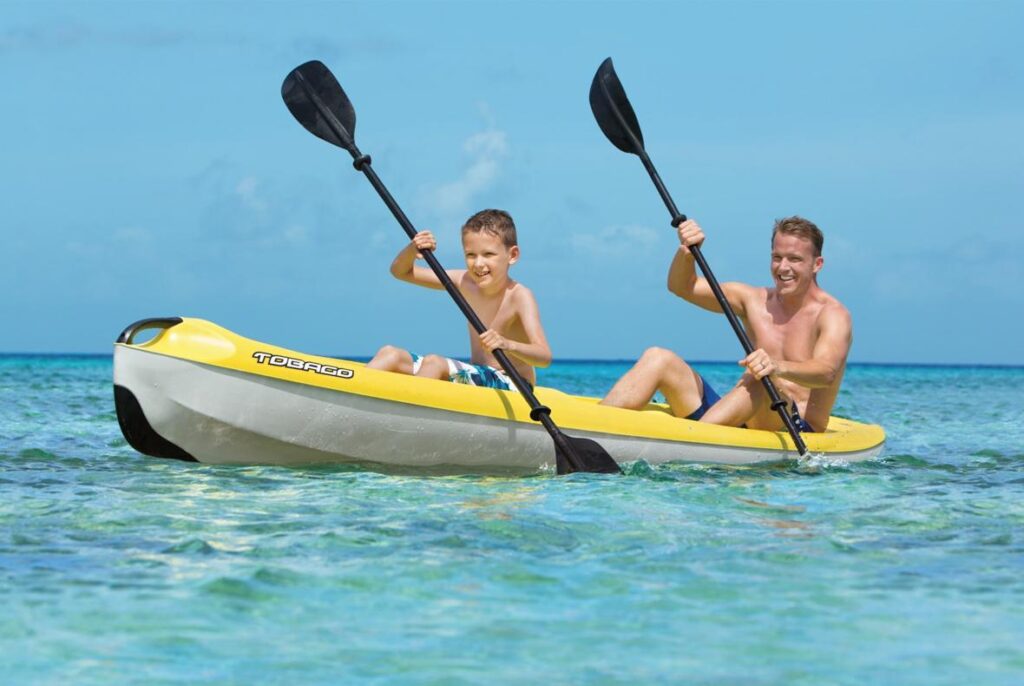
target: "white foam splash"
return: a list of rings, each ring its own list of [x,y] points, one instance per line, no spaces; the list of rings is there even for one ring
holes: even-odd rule
[[[832,468],[844,468],[850,465],[849,461],[843,457],[838,455],[830,455],[823,453],[808,453],[807,456],[802,456],[797,458],[797,464],[799,469],[822,470]]]

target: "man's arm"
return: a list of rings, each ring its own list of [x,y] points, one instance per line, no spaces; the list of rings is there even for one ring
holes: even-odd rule
[[[688,248],[693,245],[700,246],[704,241],[704,235],[698,224],[691,219],[679,225],[678,230],[680,245],[669,268],[667,284],[669,291],[689,302],[713,312],[722,313],[723,311],[707,279],[697,276],[695,268],[695,258]],[[728,303],[738,316],[745,317],[746,309],[745,302],[755,289],[745,284],[733,282],[719,284]]]
[[[548,367],[552,360],[552,354],[540,319],[538,306],[532,292],[524,286],[518,284],[516,296],[516,311],[527,338],[527,342],[515,341],[504,337],[490,329],[480,335],[481,344],[489,353],[498,348],[534,367]]]
[[[400,251],[393,261],[390,270],[391,274],[400,280],[426,287],[440,290],[445,288],[432,269],[415,265],[416,259],[421,258],[420,250],[436,250],[436,241],[430,231],[421,231],[415,235],[412,241]],[[462,270],[446,270],[450,278],[457,283]]]
[[[819,335],[814,347],[811,359],[804,361],[772,360],[761,348],[755,351],[740,363],[759,379],[770,373],[808,388],[824,388],[833,384],[843,368],[852,342],[852,321],[848,311],[840,305],[828,306],[821,314],[819,320]]]

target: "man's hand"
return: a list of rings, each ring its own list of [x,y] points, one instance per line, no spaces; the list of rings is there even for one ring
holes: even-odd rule
[[[420,231],[412,238],[412,244],[417,248],[417,258],[423,259],[421,251],[426,250],[436,251],[436,240],[430,231]]]
[[[691,218],[677,226],[677,232],[682,250],[689,254],[689,248],[695,245],[699,247],[704,242],[705,236],[700,226]]]
[[[501,349],[511,351],[511,342],[493,330],[489,329],[479,335],[479,339],[484,349],[491,353],[497,349]]]
[[[779,371],[778,365],[764,350],[759,348],[738,363],[740,366],[744,366],[758,380],[775,373]]]

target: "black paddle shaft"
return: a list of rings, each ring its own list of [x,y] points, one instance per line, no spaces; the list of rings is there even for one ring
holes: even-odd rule
[[[315,61],[305,64],[294,70],[285,81],[282,93],[291,112],[311,133],[349,151],[354,160],[353,166],[365,175],[411,240],[416,234],[415,228],[372,168],[370,156],[362,153],[354,142],[355,114],[350,102],[333,75],[323,64]],[[492,353],[529,405],[531,419],[540,422],[550,435],[555,445],[557,472],[562,474],[580,471],[607,473],[621,473],[621,469],[611,456],[598,444],[590,439],[567,437],[550,418],[550,408],[540,404],[532,390],[513,365],[503,350],[497,349]],[[477,333],[483,334],[486,328],[430,250],[421,250],[424,259]],[[325,101],[302,72],[306,70],[321,87],[326,86],[329,103]],[[297,100],[291,88],[292,78],[305,97]],[[319,118],[311,117],[314,111],[320,114]]]
[[[613,143],[622,150],[636,154],[641,160],[672,218],[671,223],[676,228],[688,218],[679,211],[644,147],[635,114],[608,58],[599,68],[592,86],[591,103],[601,128]],[[689,249],[739,340],[747,356],[754,352],[754,348],[742,324],[736,315],[698,246],[691,246]],[[789,413],[786,401],[782,399],[770,377],[765,375],[761,380],[769,396],[772,409],[778,413],[801,456],[808,455],[808,450],[792,417]],[[598,108],[593,90],[595,86],[600,89],[604,107]],[[615,95],[609,90],[609,80],[613,83]],[[613,121],[607,121],[607,114],[611,115]]]
[[[363,172],[408,236],[411,240],[417,233],[416,229],[379,178],[371,164],[370,157],[359,153],[357,148],[353,148],[354,168]],[[420,250],[422,256],[477,333],[482,334],[488,329],[473,310],[431,250]],[[547,416],[550,412],[549,408],[540,404],[530,390],[530,387],[512,364],[503,350],[497,349],[492,352],[515,385],[527,400],[531,408],[530,417],[536,421],[551,421]]]
[[[530,386],[522,377],[503,350],[497,348],[492,353],[529,405],[531,419],[542,424],[555,442],[559,452],[565,455],[574,471],[586,471],[585,467],[574,446],[552,421],[550,417],[551,410],[537,400]],[[372,167],[369,155],[362,155],[354,145],[351,151],[354,158],[354,165],[357,170],[362,171],[410,239],[416,235],[416,229],[379,178]],[[420,250],[422,256],[477,333],[482,334],[488,329],[476,314],[435,256],[431,250]]]
[[[718,281],[704,257],[699,245],[688,248],[712,290],[731,326],[739,339],[746,354],[750,355],[755,349],[741,322],[730,305]],[[797,427],[788,411],[787,402],[781,398],[775,385],[769,376],[765,376],[761,380],[770,398],[771,408],[779,414],[795,443],[800,455],[806,455],[808,451]],[[679,211],[660,178],[647,153],[641,155],[641,159],[672,217],[671,224],[676,228],[688,218]]]
[[[718,281],[704,257],[699,245],[688,248],[712,290],[719,304],[738,338],[746,354],[750,355],[755,349],[741,322],[730,305]],[[770,398],[771,408],[778,413],[793,440],[800,455],[807,455],[808,450],[793,419],[788,410],[787,403],[780,395],[775,385],[769,376],[765,376],[761,380]],[[644,150],[640,157],[672,217],[671,225],[677,227],[688,219],[685,214],[680,213],[649,157]]]

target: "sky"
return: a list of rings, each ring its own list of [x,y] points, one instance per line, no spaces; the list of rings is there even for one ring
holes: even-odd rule
[[[719,280],[769,285],[769,240],[774,219],[799,213],[818,223],[826,235],[820,285],[846,304],[854,320],[853,362],[1018,364],[1024,301],[1024,52],[1019,49],[1024,2],[613,2],[511,3],[373,2],[0,2],[0,82],[4,83],[0,149],[0,352],[108,352],[120,329],[139,318],[176,315],[208,319],[248,337],[310,353],[368,356],[386,342],[423,353],[468,354],[467,329],[448,295],[393,280],[387,267],[408,239],[346,153],[310,135],[290,116],[279,96],[282,79],[297,65],[316,58],[330,66],[356,107],[356,141],[416,227],[435,231],[442,265],[460,268],[459,226],[471,213],[490,206],[509,210],[518,226],[522,257],[511,273],[535,292],[555,358],[628,359],[657,344],[694,360],[737,360],[743,353],[725,318],[695,308],[666,291],[665,273],[678,244],[667,212],[638,159],[617,150],[602,136],[589,109],[588,90],[597,66],[610,55],[640,121],[648,151],[680,209],[700,222],[706,233],[705,256]]]

